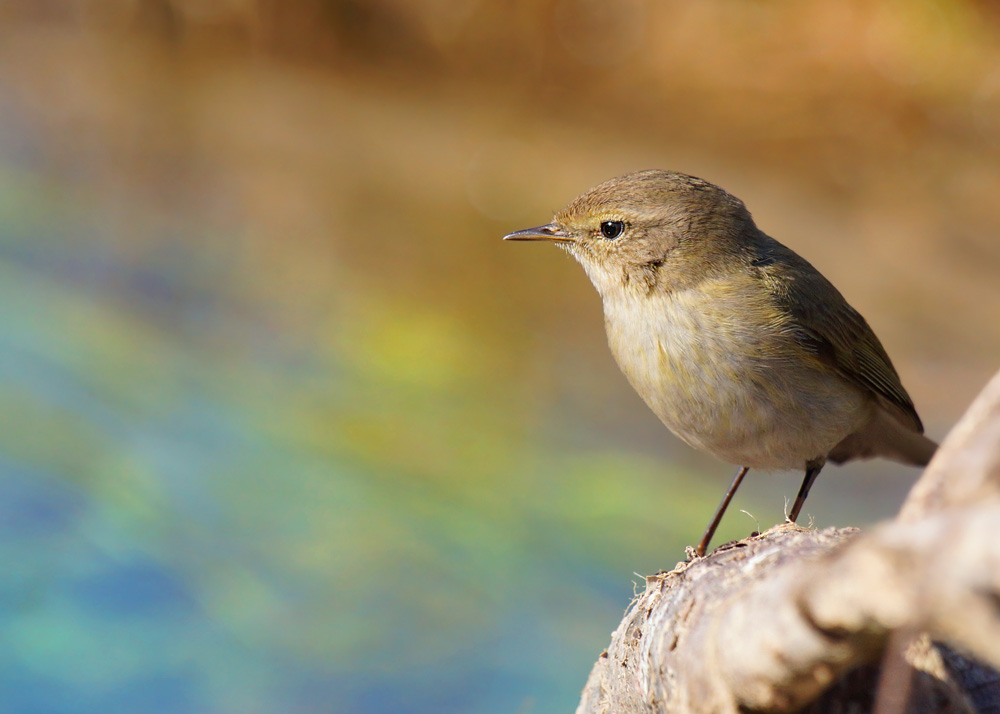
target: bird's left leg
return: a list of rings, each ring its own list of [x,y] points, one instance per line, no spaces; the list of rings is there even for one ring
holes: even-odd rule
[[[806,463],[806,469],[805,476],[791,510],[787,517],[788,521],[794,523],[799,515],[813,483],[816,479],[825,464],[826,458],[819,458]]]

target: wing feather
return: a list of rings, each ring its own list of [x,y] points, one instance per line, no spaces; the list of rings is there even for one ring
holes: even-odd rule
[[[763,278],[769,286],[781,312],[790,315],[791,321],[788,326],[803,346],[823,363],[850,381],[874,395],[882,405],[903,424],[922,434],[923,425],[887,353],[866,320],[848,304],[839,291],[805,260],[786,247],[775,241],[767,247],[768,259],[757,262]],[[779,261],[773,259],[778,252],[784,253]]]

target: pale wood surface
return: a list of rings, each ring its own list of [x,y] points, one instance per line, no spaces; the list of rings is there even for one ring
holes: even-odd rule
[[[650,577],[594,667],[577,710],[578,714],[653,712],[850,712],[1000,712],[1000,477],[1000,373],[990,383],[949,436],[909,496],[899,518],[863,533],[853,529],[808,530],[788,523]]]

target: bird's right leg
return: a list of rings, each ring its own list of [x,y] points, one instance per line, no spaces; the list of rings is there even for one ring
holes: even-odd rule
[[[744,477],[749,470],[746,466],[740,468],[723,499],[719,505],[713,518],[706,530],[701,541],[695,550],[696,554],[700,557],[704,555],[711,540],[728,506]]]

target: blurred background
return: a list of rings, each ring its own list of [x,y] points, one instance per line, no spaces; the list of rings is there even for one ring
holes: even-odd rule
[[[675,565],[699,535],[734,471],[672,438],[632,392],[606,350],[599,299],[578,265],[552,246],[501,243],[503,233],[541,223],[587,187],[626,171],[659,166],[703,176],[742,197],[763,229],[813,261],[869,320],[892,356],[933,437],[941,439],[998,365],[1000,322],[1000,11],[986,0],[791,1],[573,0],[0,0],[0,708],[10,713],[572,712],[586,677],[644,576]],[[827,469],[805,509],[818,526],[864,526],[893,515],[918,471],[875,462]],[[779,522],[800,475],[753,473],[730,509],[716,544]]]

